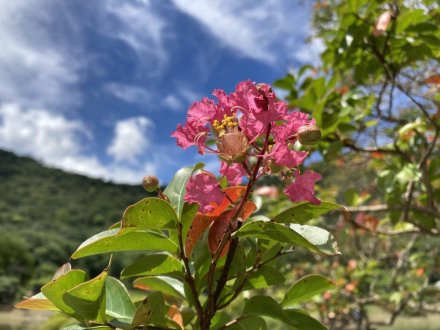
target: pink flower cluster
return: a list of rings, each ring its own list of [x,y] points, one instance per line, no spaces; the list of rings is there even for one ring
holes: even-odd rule
[[[290,172],[294,181],[286,186],[284,191],[293,202],[309,201],[318,205],[319,201],[314,195],[314,183],[320,179],[320,175],[311,171],[306,171],[302,174],[296,168],[302,164],[308,153],[304,151],[295,150],[293,146],[297,140],[298,128],[316,123],[307,114],[293,111],[289,111],[286,103],[278,99],[268,84],[255,84],[249,80],[238,83],[235,91],[228,95],[222,90],[214,90],[213,95],[217,98],[217,102],[206,98],[192,104],[188,111],[186,124],[178,126],[171,135],[177,139],[177,145],[185,149],[191,146],[196,146],[200,154],[208,152],[219,154],[221,161],[220,173],[227,178],[228,182],[232,185],[240,184],[244,176],[248,176],[250,172],[249,157],[264,158],[259,175],[271,172],[275,168],[282,169],[286,172]],[[191,179],[187,187],[187,201],[200,203],[203,210],[208,211],[214,196],[218,201],[220,189],[217,184],[218,191],[214,186],[211,175],[206,172],[202,172]],[[209,188],[202,187],[204,180],[210,181],[210,192],[204,191]],[[213,139],[218,148],[214,149],[207,143]],[[266,148],[262,153],[263,146],[267,140]]]

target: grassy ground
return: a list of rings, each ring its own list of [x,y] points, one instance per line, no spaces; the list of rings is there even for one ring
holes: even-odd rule
[[[0,311],[0,330],[35,330],[39,328],[48,318],[53,312],[46,312],[30,311],[14,309],[9,311]]]
[[[440,315],[436,314],[436,315],[432,314],[425,317],[399,317],[391,327],[379,327],[378,330],[440,330]]]

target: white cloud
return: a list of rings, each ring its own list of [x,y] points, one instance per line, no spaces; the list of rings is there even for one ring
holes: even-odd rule
[[[150,144],[147,134],[149,129],[153,128],[153,124],[147,117],[132,117],[134,118],[125,119],[117,122],[115,126],[115,132],[113,140],[106,152],[118,162],[123,161],[132,163],[136,161],[136,158],[147,150]]]
[[[179,111],[183,109],[184,108],[184,104],[183,103],[178,96],[177,96],[173,94],[169,94],[164,98],[162,103],[165,107],[170,109],[174,111]]]
[[[183,0],[174,0],[175,5],[183,12],[193,17],[207,28],[216,37],[230,47],[238,51],[245,56],[268,63],[273,64],[283,58],[295,58],[295,50],[304,40],[309,31],[310,8],[295,1],[286,1],[272,0],[256,2],[254,0],[232,1],[210,0],[212,1],[198,0],[187,1]]]
[[[75,87],[80,79],[80,71],[84,64],[81,55],[81,46],[78,40],[74,25],[70,24],[68,19],[69,13],[61,8],[55,0],[23,0],[19,1],[0,1],[0,42],[1,46],[0,57],[0,99],[4,102],[18,102],[23,105],[40,107],[65,106],[79,103],[81,99]],[[63,34],[64,38],[57,37],[57,33]],[[62,25],[58,24],[61,19],[64,23]],[[55,25],[61,27],[53,29]]]
[[[139,86],[116,83],[108,83],[102,88],[107,92],[120,99],[126,102],[131,103],[143,105],[147,105],[152,99],[152,94],[145,88]]]
[[[81,121],[69,119],[62,115],[51,113],[44,109],[25,109],[17,104],[0,104],[0,148],[13,151],[17,154],[31,156],[47,165],[63,169],[71,172],[120,183],[139,183],[145,174],[157,174],[158,169],[155,161],[148,161],[140,160],[135,164],[115,162],[103,163],[94,155],[86,155],[83,145],[94,137]],[[135,118],[136,125],[145,126],[149,121],[145,118]],[[143,140],[143,148],[147,145]],[[132,150],[132,155],[137,153]],[[135,139],[139,137],[134,135]]]
[[[164,17],[157,12],[157,2],[146,0],[133,0],[127,1],[111,0],[107,0],[104,7],[102,23],[104,32],[107,36],[120,40],[136,52],[144,64],[149,63],[149,74],[157,74],[162,66],[166,63],[168,57],[164,45],[166,36],[165,29],[167,25]]]

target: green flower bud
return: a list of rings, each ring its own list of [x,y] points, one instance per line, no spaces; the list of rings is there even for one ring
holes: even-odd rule
[[[151,176],[146,176],[143,178],[142,185],[144,189],[148,192],[154,192],[158,190],[159,186],[159,180],[156,176],[150,175]]]
[[[304,125],[299,128],[297,134],[298,140],[301,144],[306,145],[312,145],[316,143],[320,140],[321,136],[321,133],[319,127],[312,125]]]

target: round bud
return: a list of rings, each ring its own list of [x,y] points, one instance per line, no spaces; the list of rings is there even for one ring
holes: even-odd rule
[[[145,176],[142,181],[142,185],[144,189],[148,192],[154,192],[158,190],[159,186],[159,180],[156,176],[150,175],[149,176]]]
[[[220,157],[227,162],[234,162],[241,163],[245,158],[246,154],[249,147],[249,143],[245,135],[241,132],[237,132],[231,133],[227,133],[221,136],[217,141],[217,146],[219,153]]]
[[[298,140],[301,144],[306,145],[312,145],[316,143],[320,140],[321,136],[321,133],[319,127],[312,125],[304,125],[299,128],[297,134]]]

